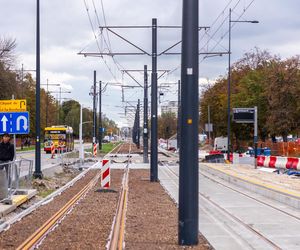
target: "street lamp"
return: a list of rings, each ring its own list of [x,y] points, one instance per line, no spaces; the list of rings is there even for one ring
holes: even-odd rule
[[[229,162],[230,158],[230,115],[230,98],[231,80],[231,23],[251,23],[256,24],[260,22],[255,20],[250,21],[244,20],[231,20],[231,15],[232,11],[230,7],[229,12],[229,41],[228,60],[228,84],[227,88],[228,100],[227,114],[228,118],[227,123],[227,159]]]

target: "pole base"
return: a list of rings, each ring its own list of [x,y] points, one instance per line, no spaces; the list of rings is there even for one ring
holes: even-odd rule
[[[34,178],[39,179],[43,179],[43,176],[42,172],[34,172],[33,175]]]

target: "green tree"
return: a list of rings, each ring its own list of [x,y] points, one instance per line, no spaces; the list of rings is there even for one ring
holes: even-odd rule
[[[165,112],[167,113],[162,113],[161,116],[158,117],[158,137],[160,138],[169,139],[172,135],[176,134],[177,130],[177,121],[176,114],[172,112]]]
[[[273,56],[269,53],[255,48],[255,50],[245,54],[239,61],[234,64],[232,68],[231,91],[231,107],[258,107],[259,136],[264,140],[267,136],[280,135],[285,139],[289,133],[298,133],[300,117],[300,102],[299,98],[300,90],[300,84],[299,57],[294,57],[283,60],[277,56]],[[227,135],[227,76],[219,78],[215,84],[206,87],[201,94],[200,101],[200,108],[201,112],[200,121],[200,126],[204,126],[207,121],[207,106],[210,105],[211,115],[211,121],[214,125],[214,136]],[[231,123],[231,139],[236,141],[237,145],[239,140],[252,140],[253,136],[253,125],[240,124]]]

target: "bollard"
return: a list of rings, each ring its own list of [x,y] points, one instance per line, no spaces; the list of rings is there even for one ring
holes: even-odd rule
[[[104,188],[109,188],[110,186],[110,161],[106,159],[104,159],[102,160],[101,175],[101,187]]]
[[[96,157],[97,157],[97,143],[94,143],[93,146],[93,156]]]
[[[51,144],[51,158],[54,159],[55,157],[55,147],[53,141]]]

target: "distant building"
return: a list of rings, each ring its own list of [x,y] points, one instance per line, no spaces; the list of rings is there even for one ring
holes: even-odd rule
[[[167,105],[162,105],[161,108],[161,113],[166,113],[171,112],[176,114],[177,117],[178,107],[178,102],[176,101],[169,101]]]

